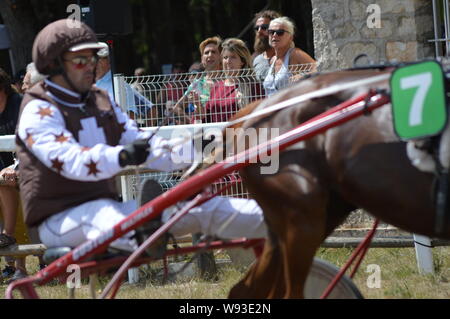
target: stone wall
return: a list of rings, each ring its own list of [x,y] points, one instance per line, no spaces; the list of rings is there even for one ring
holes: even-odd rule
[[[354,59],[358,54],[366,53],[376,62],[395,60],[402,61],[412,61],[426,57],[432,57],[434,53],[432,44],[427,41],[434,37],[432,4],[431,0],[312,0],[315,54],[316,58],[320,64],[320,70],[333,70],[351,67]],[[369,28],[367,23],[371,15],[367,10],[370,4],[378,4],[381,10],[381,28]]]

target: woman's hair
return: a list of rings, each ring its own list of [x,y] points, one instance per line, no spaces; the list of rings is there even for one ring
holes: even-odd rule
[[[221,52],[221,46],[222,40],[219,36],[215,36],[206,39],[200,43],[199,48],[200,53],[202,56],[206,46],[210,44],[214,44],[217,45],[219,52]]]
[[[278,23],[283,25],[285,28],[285,30],[289,32],[293,37],[295,34],[295,28],[296,30],[295,24],[291,19],[285,16],[274,19],[270,23],[270,24],[274,23]]]
[[[13,87],[12,89],[12,84],[10,76],[1,68],[0,69],[0,90],[4,91],[6,95],[7,96],[8,96],[14,92]]]
[[[241,40],[237,38],[227,38],[222,44],[222,52],[225,50],[236,53],[241,59],[244,62],[243,69],[251,68],[252,64],[251,63],[251,54],[244,41]]]
[[[295,24],[291,19],[285,16],[279,18],[277,18],[271,21],[270,24],[275,23],[281,24],[283,25],[285,30],[289,32],[292,36],[292,38],[294,38],[296,29]],[[295,44],[293,40],[292,41],[289,47],[294,48],[295,46]]]

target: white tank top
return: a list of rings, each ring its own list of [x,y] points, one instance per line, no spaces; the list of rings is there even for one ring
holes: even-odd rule
[[[267,75],[263,83],[266,94],[268,97],[274,94],[289,84],[289,80],[292,75],[289,69],[289,61],[291,53],[294,48],[290,48],[285,55],[283,63],[279,71],[276,74],[274,69],[275,65],[276,59],[274,61],[271,65]]]

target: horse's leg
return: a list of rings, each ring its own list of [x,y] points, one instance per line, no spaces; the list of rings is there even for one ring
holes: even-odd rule
[[[284,216],[282,215],[278,218],[272,218],[268,220],[266,216],[276,216],[279,212],[281,204],[275,194],[259,196],[269,188],[261,183],[253,183],[253,180],[246,183],[249,192],[256,195],[254,198],[256,199],[264,212],[266,223],[268,227],[269,237],[266,241],[262,255],[250,269],[242,280],[233,287],[230,292],[229,298],[283,298],[285,290],[284,270],[282,254],[278,233],[282,232],[285,227]],[[241,171],[241,175],[244,179],[246,174]]]
[[[283,264],[284,268],[286,290],[283,298],[304,298],[304,289],[309,272],[317,250],[326,237],[330,235],[337,226],[341,224],[352,209],[351,206],[340,200],[333,200],[329,199],[323,194],[316,192],[307,196],[296,205],[283,209],[283,213],[289,217],[285,233],[281,236],[280,240],[283,252]],[[328,207],[324,206],[325,201],[329,203]]]
[[[330,191],[330,195],[328,203],[327,212],[326,230],[325,233],[324,240],[333,233],[336,228],[343,223],[350,213],[356,209],[357,207],[351,204],[346,201],[334,191]]]
[[[265,243],[263,253],[255,262],[241,281],[239,282],[231,289],[228,297],[234,299],[257,298],[274,298],[277,296],[282,296],[285,289],[284,286],[284,279],[281,252],[276,239],[268,238]],[[282,285],[273,285],[274,282],[282,283]]]
[[[326,211],[322,204],[326,199],[323,197],[317,197],[313,198],[309,198],[298,205],[283,208],[283,214],[287,215],[288,219],[284,233],[280,235],[280,239],[282,252],[286,288],[283,298],[304,298],[304,289],[308,274],[318,247],[319,247],[325,236]]]
[[[258,291],[248,288],[246,297],[299,298],[303,297],[303,288],[316,251],[323,239],[325,232],[327,195],[320,187],[316,177],[308,171],[291,162],[298,160],[297,152],[293,152],[290,157],[284,157],[281,171],[276,175],[262,177],[254,173],[258,168],[249,168],[240,174],[245,180],[249,191],[262,207],[268,227],[275,239],[265,251],[262,261],[256,265],[241,283],[236,287],[253,287]],[[271,289],[267,288],[268,283],[272,285]]]

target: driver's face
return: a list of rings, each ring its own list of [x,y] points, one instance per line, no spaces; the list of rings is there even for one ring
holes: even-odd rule
[[[84,93],[90,90],[95,81],[95,69],[97,64],[97,60],[96,51],[91,49],[88,49],[75,52],[68,52],[64,53],[63,58],[64,67],[67,75],[72,82],[75,87],[80,93]]]

